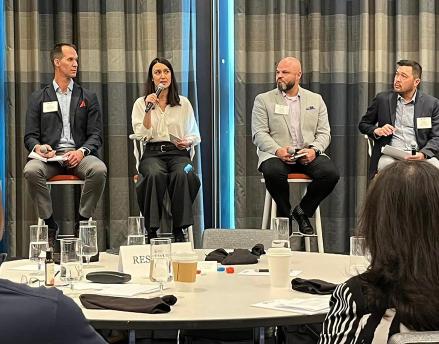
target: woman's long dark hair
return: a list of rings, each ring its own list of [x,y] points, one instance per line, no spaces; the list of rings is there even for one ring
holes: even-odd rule
[[[171,82],[168,91],[167,99],[167,103],[172,106],[180,105],[180,100],[178,87],[175,76],[173,68],[171,64],[167,59],[159,57],[155,57],[151,62],[149,66],[147,78],[145,85],[145,96],[156,92],[156,88],[153,79],[153,75],[152,70],[154,65],[158,63],[164,64],[168,67],[171,72]]]
[[[367,300],[371,311],[382,311],[387,308],[395,308],[401,323],[414,330],[439,330],[439,170],[428,162],[416,161],[397,161],[378,173],[369,189],[359,223],[359,233],[365,237],[365,244],[371,255],[371,264],[365,275]]]

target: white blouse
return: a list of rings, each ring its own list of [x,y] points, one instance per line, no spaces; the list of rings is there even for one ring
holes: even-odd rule
[[[163,112],[157,105],[151,112],[151,128],[147,129],[143,124],[145,113],[145,102],[143,96],[137,99],[133,105],[132,116],[132,125],[134,133],[142,140],[148,142],[160,142],[167,141],[172,142],[171,137],[174,136],[180,139],[188,139],[192,141],[191,152],[191,158],[193,158],[195,145],[199,144],[201,140],[198,126],[196,122],[192,106],[187,98],[180,95],[180,105],[173,106],[167,105]]]

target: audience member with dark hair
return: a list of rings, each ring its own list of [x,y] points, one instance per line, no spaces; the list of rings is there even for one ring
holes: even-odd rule
[[[365,237],[365,248],[369,251],[371,258],[370,265],[366,272],[350,279],[336,288],[329,303],[331,307],[323,325],[320,343],[385,343],[394,333],[410,331],[439,330],[439,205],[439,170],[429,163],[420,161],[398,161],[384,168],[374,179],[369,189],[359,223],[358,233]]]
[[[139,207],[144,217],[149,239],[157,236],[156,232],[160,224],[163,200],[167,189],[171,200],[171,207],[173,226],[173,233],[176,241],[184,241],[183,229],[193,225],[193,215],[192,206],[200,186],[200,182],[193,170],[191,162],[194,152],[194,148],[201,140],[193,109],[188,99],[178,94],[178,87],[173,68],[169,61],[163,58],[156,58],[150,63],[146,83],[146,95],[138,98],[134,104],[132,112],[133,132],[145,142],[143,155],[140,162],[139,171],[141,178],[136,187]],[[157,95],[156,93],[158,88],[164,89]],[[153,104],[152,108],[147,104]]]

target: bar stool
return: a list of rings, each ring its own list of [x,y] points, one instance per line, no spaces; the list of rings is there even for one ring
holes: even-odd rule
[[[300,233],[293,233],[293,236],[301,236],[305,237],[305,248],[307,252],[310,252],[310,237],[317,236],[317,240],[318,248],[319,253],[324,253],[324,246],[323,241],[321,220],[320,211],[320,207],[317,207],[315,214],[315,219],[316,235],[304,235]],[[262,229],[266,229],[271,228],[271,220],[276,216],[277,206],[275,202],[270,194],[266,188],[262,224]],[[297,183],[302,184],[303,190],[303,196],[306,192],[306,185],[310,183],[313,180],[308,175],[300,173],[292,173],[288,175],[288,183]],[[263,177],[260,182],[265,183],[265,179]]]
[[[46,183],[49,187],[49,191],[52,185],[81,185],[81,189],[85,183],[85,181],[74,175],[68,174],[60,174],[52,177],[46,181]],[[44,224],[44,220],[39,218],[38,221],[39,226]]]

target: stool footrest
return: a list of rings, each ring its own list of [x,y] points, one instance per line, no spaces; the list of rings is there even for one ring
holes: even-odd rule
[[[318,235],[316,234],[304,234],[300,232],[292,232],[292,235],[291,233],[290,238],[293,237],[318,237]]]

